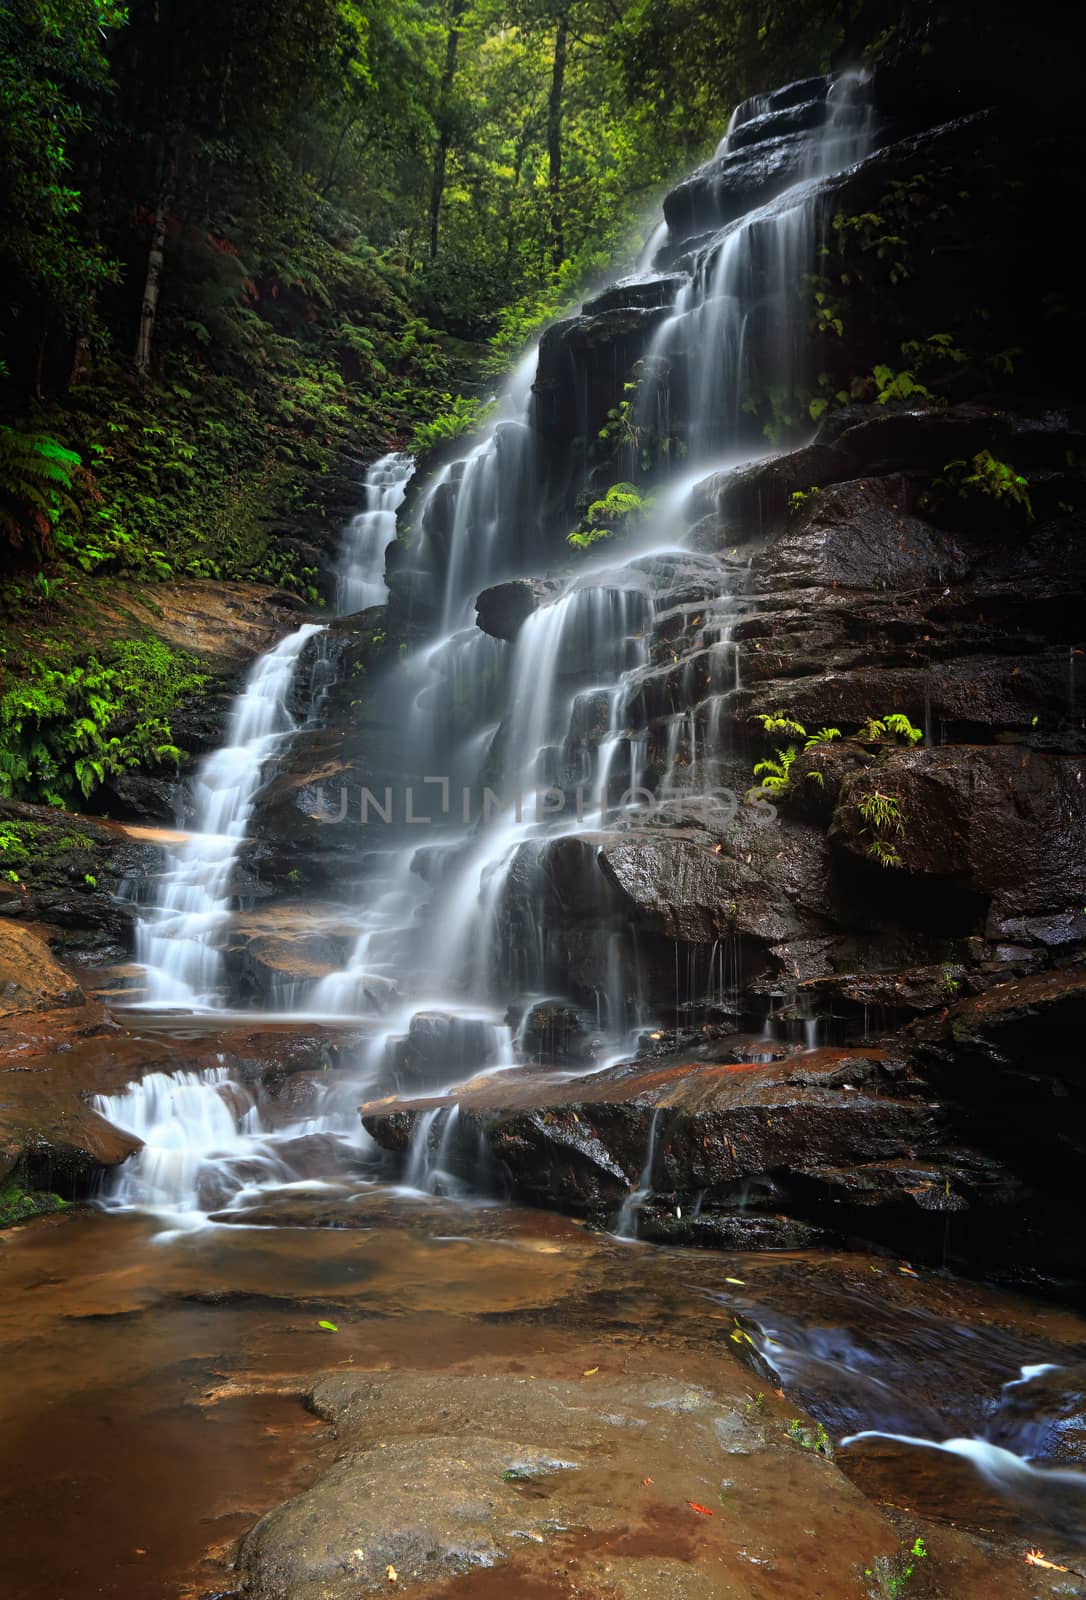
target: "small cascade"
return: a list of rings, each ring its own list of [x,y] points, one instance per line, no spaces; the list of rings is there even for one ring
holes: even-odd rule
[[[449,1170],[451,1152],[454,1146],[459,1118],[459,1108],[454,1105],[432,1110],[417,1116],[412,1132],[403,1183],[407,1189],[430,1194],[455,1194],[463,1184]]]
[[[798,181],[782,194],[725,226],[693,257],[691,275],[652,342],[644,364],[646,376],[636,400],[639,426],[648,434],[673,429],[670,384],[679,371],[686,396],[688,456],[708,462],[723,447],[746,444],[754,450],[765,447],[745,408],[763,392],[775,394],[773,427],[784,433],[790,425],[790,397],[802,376],[799,352],[805,329],[795,313],[796,290],[816,258],[821,178],[857,163],[869,150],[874,127],[869,82],[862,73],[847,73],[821,86],[825,103],[814,107],[821,121],[811,129]],[[756,124],[773,97],[756,97],[737,110],[715,160],[726,156],[747,124]]]
[[[288,706],[296,672],[307,642],[321,631],[319,624],[303,624],[255,663],[231,713],[224,745],[203,761],[193,782],[194,831],[166,851],[166,860],[154,887],[154,902],[145,909],[136,928],[136,959],[146,968],[146,1005],[218,1008],[225,1004],[225,970],[219,943],[236,892],[235,871],[254,803],[268,765],[298,725]]]
[[[386,548],[396,537],[396,512],[403,501],[415,464],[412,457],[399,453],[391,453],[381,458],[367,470],[365,482],[365,507],[348,524],[343,536],[339,558],[336,591],[336,609],[339,615],[350,615],[384,602],[387,596],[384,574]]]
[[[534,348],[523,358],[494,404],[494,414],[468,456],[442,470],[424,497],[419,514],[432,572],[445,572],[441,609],[442,632],[449,633],[470,622],[474,597],[481,588],[517,570],[519,554],[530,551],[537,470],[535,443],[530,424],[537,352]]]
[[[107,1176],[100,1200],[108,1209],[142,1209],[176,1226],[191,1227],[205,1223],[210,1212],[243,1208],[270,1188],[324,1188],[336,1169],[351,1170],[374,1149],[357,1116],[357,1095],[330,1073],[329,1082],[320,1084],[309,1116],[286,1122],[273,1118],[259,1089],[238,1081],[224,1065],[200,1072],[150,1073],[117,1094],[94,1097],[94,1107],[106,1120],[143,1141],[141,1148]]]
[[[267,1144],[257,1102],[249,1090],[231,1079],[226,1067],[203,1072],[151,1073],[118,1095],[95,1097],[95,1109],[118,1127],[142,1140],[142,1148],[109,1176],[103,1198],[109,1206],[140,1209],[195,1221],[208,1207],[205,1203],[241,1186],[239,1177],[230,1178],[230,1169],[243,1163],[250,1177],[257,1168],[269,1175],[287,1175]]]
[[[636,1240],[639,1232],[639,1213],[652,1196],[652,1183],[660,1110],[658,1106],[653,1111],[649,1126],[646,1159],[639,1178],[637,1187],[630,1192],[623,1203],[616,1222],[615,1234],[620,1239]]]
[[[763,1366],[829,1431],[846,1472],[862,1461],[867,1441],[880,1446],[871,1460],[885,1460],[886,1446],[897,1447],[902,1462],[923,1451],[969,1462],[987,1493],[1035,1522],[1065,1534],[1081,1549],[1086,1521],[1086,1472],[1063,1464],[1063,1429],[1075,1430],[1081,1391],[1081,1369],[1049,1361],[1022,1362],[1022,1355],[1037,1336],[1033,1327],[1014,1332],[983,1322],[956,1326],[933,1308],[904,1305],[856,1278],[839,1281],[811,1279],[815,1299],[764,1307],[751,1291],[727,1300],[740,1311]],[[938,1470],[917,1460],[918,1482]],[[954,1496],[960,1496],[962,1479],[956,1474],[949,1479]],[[941,1378],[938,1393],[931,1388],[933,1368]]]

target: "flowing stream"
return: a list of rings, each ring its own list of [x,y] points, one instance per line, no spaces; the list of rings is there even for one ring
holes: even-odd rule
[[[511,378],[478,440],[419,493],[411,511],[436,625],[381,689],[409,757],[414,817],[400,811],[373,852],[354,911],[355,947],[341,970],[292,987],[291,1016],[363,1026],[356,1069],[302,1118],[271,1117],[259,1093],[221,1073],[151,1075],[96,1103],[107,1118],[145,1141],[110,1183],[107,1203],[195,1223],[228,1207],[242,1214],[272,1192],[364,1181],[369,1150],[355,1110],[361,1092],[385,1093],[407,1073],[410,1088],[430,1094],[531,1059],[524,1045],[539,1009],[563,998],[562,967],[548,941],[546,854],[556,841],[586,839],[628,823],[631,808],[705,801],[728,749],[729,700],[739,686],[728,592],[702,608],[700,702],[670,720],[661,775],[651,776],[642,688],[653,667],[650,644],[672,573],[696,571],[698,557],[684,548],[683,500],[699,477],[766,452],[743,407],[754,350],[775,389],[793,387],[798,339],[787,310],[797,281],[814,267],[822,179],[865,157],[873,134],[867,84],[855,74],[830,83],[823,117],[810,128],[802,172],[791,189],[697,242],[685,264],[685,283],[654,335],[633,410],[641,425],[670,436],[673,388],[679,368],[689,400],[683,467],[657,485],[656,509],[636,543],[563,569],[510,643],[476,629],[471,612],[480,589],[545,567],[549,486],[532,390],[539,353],[531,351]],[[983,1399],[954,1419],[940,1405],[893,1403],[894,1368],[855,1332],[823,1337],[807,1320],[764,1305],[747,1311],[765,1369],[798,1388],[847,1454],[880,1442],[899,1451],[955,1453],[1020,1507],[1059,1502],[1061,1526],[1082,1508],[1085,1479],[1074,1467],[1051,1468],[1041,1399],[1026,1421],[1013,1420],[1046,1376],[1020,1340]],[[221,943],[238,898],[237,863],[261,782],[299,724],[289,707],[306,646],[320,628],[307,622],[258,661],[234,707],[224,748],[205,760],[195,781],[196,830],[169,853],[138,933],[137,959],[147,968],[147,1005],[224,1010],[230,999]],[[604,919],[587,925],[580,960],[596,977],[592,1069],[631,1054],[654,1019],[643,997],[636,941]],[[364,508],[343,535],[336,606],[346,614],[384,601],[383,559],[414,467],[408,456],[388,455],[368,471]],[[420,1116],[406,1167],[412,1191],[455,1191],[456,1110]],[[652,1182],[656,1118],[641,1178],[623,1208],[617,1231],[631,1237]],[[730,980],[728,951],[718,950],[702,983],[706,1002],[723,997]],[[767,110],[755,100],[738,109],[722,149],[726,155]]]

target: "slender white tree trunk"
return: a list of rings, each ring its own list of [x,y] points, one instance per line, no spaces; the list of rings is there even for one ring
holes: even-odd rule
[[[157,311],[164,258],[168,219],[172,201],[173,171],[171,166],[164,180],[156,209],[147,266],[135,359],[135,368],[139,376],[146,377],[150,371],[153,334]]]

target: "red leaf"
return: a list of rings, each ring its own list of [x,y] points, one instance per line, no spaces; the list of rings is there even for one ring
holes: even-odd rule
[[[714,1514],[711,1510],[700,1504],[689,1500],[687,1504],[698,1514],[711,1518]]]

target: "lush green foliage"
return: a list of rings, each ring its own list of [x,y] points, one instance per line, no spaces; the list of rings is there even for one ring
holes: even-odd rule
[[[829,744],[844,737],[842,730],[834,726],[824,726],[809,734],[806,726],[786,712],[756,714],[751,720],[760,722],[766,735],[802,740],[802,746],[796,742],[778,748],[771,756],[762,759],[753,766],[753,775],[758,781],[754,787],[770,791],[784,799],[792,789],[792,768],[799,755]],[[903,742],[912,746],[924,738],[922,729],[915,727],[905,714],[894,712],[879,718],[871,717],[849,737],[858,743],[866,745]],[[804,778],[824,785],[824,775],[815,768],[805,771]],[[884,841],[881,833],[876,833],[870,853],[877,854]],[[886,861],[887,865],[899,863]]]
[[[1029,492],[1029,481],[1009,464],[996,458],[990,450],[984,449],[976,453],[970,460],[960,459],[949,462],[933,486],[933,497],[945,500],[948,494],[954,493],[962,500],[978,499],[1018,515],[1026,520],[1034,519]]]
[[[414,431],[410,445],[412,452],[417,453],[430,450],[440,443],[474,431],[483,425],[491,411],[490,405],[473,396],[460,395],[454,396],[446,392],[441,398],[445,407],[431,420],[419,424]]]
[[[182,753],[173,742],[169,718],[174,709],[203,688],[207,680],[193,657],[151,638],[115,642],[107,661],[93,655],[62,670],[33,658],[24,661],[22,675],[0,695],[0,795],[64,805],[85,799],[107,778],[135,767],[176,762]]]
[[[87,834],[76,831],[62,832],[45,824],[22,819],[0,817],[0,871],[12,881],[18,881],[23,871],[33,864],[43,862],[65,852],[94,850],[94,841]]]
[[[74,496],[82,465],[80,456],[49,435],[0,424],[0,536],[17,549],[28,546],[40,559],[56,551],[58,525],[63,519],[70,525],[81,520],[81,511]]]
[[[857,809],[864,824],[860,835],[868,840],[867,854],[884,867],[898,867],[902,865],[898,844],[905,832],[899,799],[876,788],[860,796],[857,802]]]
[[[567,536],[567,542],[575,549],[584,550],[626,528],[642,514],[648,502],[632,483],[622,482],[611,486],[603,497],[589,504],[578,527]]]
[[[880,1555],[874,1558],[872,1566],[864,1569],[864,1577],[868,1582],[868,1594],[872,1600],[898,1600],[909,1591],[920,1561],[927,1559],[928,1552],[923,1537],[917,1537],[908,1551],[900,1551],[891,1556]]]
[[[42,1190],[27,1189],[16,1179],[9,1179],[0,1189],[0,1227],[6,1227],[31,1217],[50,1213],[65,1208],[69,1203],[57,1194]]]

